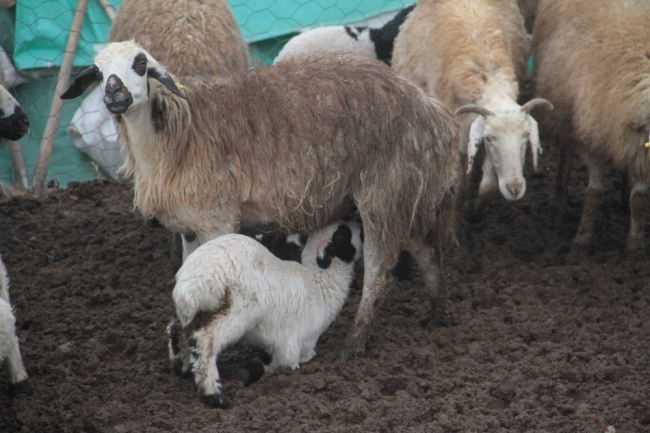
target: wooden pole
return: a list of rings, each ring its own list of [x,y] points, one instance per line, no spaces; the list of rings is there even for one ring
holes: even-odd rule
[[[115,20],[116,14],[114,9],[107,0],[99,0],[99,2],[103,8],[106,14],[112,22]]]
[[[63,103],[59,96],[64,93],[68,86],[73,61],[76,51],[80,35],[81,28],[86,14],[88,0],[79,0],[77,6],[67,43],[63,60],[60,70],[53,98],[48,121],[46,125],[40,147],[37,163],[35,169],[32,187],[34,192],[37,196],[42,194],[49,164],[52,154],[57,131],[59,126],[60,114]]]

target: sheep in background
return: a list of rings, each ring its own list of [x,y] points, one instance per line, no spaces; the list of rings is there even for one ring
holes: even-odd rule
[[[222,350],[242,339],[256,346],[266,349],[272,357],[267,369],[272,371],[279,367],[296,368],[314,357],[317,340],[336,318],[346,301],[354,273],[354,266],[362,252],[362,237],[360,223],[339,221],[309,235],[300,263],[278,259],[262,245],[249,237],[236,234],[224,235],[202,245],[186,260],[176,275],[176,285],[172,293],[180,326],[175,322],[168,326],[170,356],[173,370],[178,371],[180,365],[191,367],[202,401],[215,407],[229,407],[223,395],[216,360]],[[189,342],[191,355],[179,345],[178,336],[183,334]]]
[[[109,42],[134,40],[146,49],[172,73],[178,76],[199,74],[212,75],[225,75],[249,68],[248,49],[242,38],[238,25],[226,0],[124,0],[119,8],[109,36]],[[96,89],[87,96],[81,106],[75,113],[68,131],[76,146],[94,160],[112,177],[117,178],[125,159],[120,151],[121,144],[111,114],[103,105],[103,89]]]
[[[274,63],[278,62],[290,57],[302,55],[316,55],[328,52],[341,51],[350,52],[367,57],[380,60],[390,65],[391,61],[394,42],[400,27],[410,12],[414,9],[415,5],[410,5],[397,13],[393,18],[380,28],[357,27],[347,26],[327,26],[310,29],[305,31],[289,40],[275,58]]]
[[[342,360],[364,352],[367,331],[374,315],[374,305],[386,292],[387,272],[396,262],[400,249],[408,249],[422,272],[432,300],[434,324],[444,319],[444,296],[438,260],[431,245],[452,237],[454,199],[460,177],[457,127],[449,111],[408,80],[399,76],[376,60],[340,53],[283,61],[272,67],[250,70],[232,77],[187,79],[181,91],[170,74],[142,48],[131,42],[108,44],[96,57],[95,64],[79,75],[61,97],[67,99],[80,96],[87,88],[101,81],[107,108],[115,114],[125,149],[127,174],[134,175],[134,203],[144,216],[154,216],[171,231],[196,234],[200,245],[223,234],[239,232],[240,228],[310,233],[346,215],[356,204],[365,231],[364,284],[359,310],[343,351]]]
[[[24,110],[7,89],[0,85],[0,137],[9,140],[17,140],[24,136],[29,130],[29,120]],[[0,80],[3,78],[0,75]]]
[[[589,170],[589,177],[582,217],[577,233],[572,242],[572,253],[584,254],[591,243],[596,214],[603,195],[603,170],[606,163],[611,160],[615,167],[627,172],[632,187],[629,195],[630,211],[630,226],[626,243],[627,254],[637,257],[645,255],[644,228],[650,180],[650,160],[643,144],[649,141],[650,123],[650,64],[648,57],[650,46],[650,3],[633,0],[616,0],[562,1],[540,0],[533,37],[536,69],[535,93],[553,101],[556,109],[542,119],[544,126],[554,133],[560,146],[561,156],[555,200],[563,203],[566,193],[566,184],[573,154],[577,152]]]
[[[526,76],[526,64],[529,44],[522,16],[515,1],[469,0],[421,0],[403,24],[396,39],[392,67],[400,74],[413,80],[457,114],[461,128],[461,151],[467,155],[467,174],[472,170],[473,160],[481,145],[485,145],[486,155],[483,161],[483,170],[475,210],[479,210],[486,196],[498,188],[506,200],[519,200],[525,195],[526,185],[523,170],[527,144],[531,147],[534,167],[537,168],[537,155],[541,152],[536,121],[528,114],[536,107],[552,107],[548,101],[537,99],[520,106],[516,101]]]

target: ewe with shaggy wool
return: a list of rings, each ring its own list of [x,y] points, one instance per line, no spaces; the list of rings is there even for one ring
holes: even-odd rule
[[[299,263],[279,259],[258,242],[246,236],[235,234],[225,235],[203,244],[187,259],[176,275],[176,285],[172,294],[182,331],[175,322],[168,326],[170,357],[173,371],[182,375],[191,367],[202,400],[214,406],[223,407],[229,405],[223,396],[216,360],[222,350],[242,339],[269,352],[271,359],[267,369],[272,371],[279,367],[297,368],[300,363],[308,362],[315,354],[315,346],[320,336],[336,318],[347,298],[354,273],[355,264],[362,255],[362,236],[360,223],[338,221],[309,235]],[[182,338],[188,339],[192,357],[183,342]]]
[[[507,200],[519,200],[525,194],[526,186],[523,170],[527,146],[530,142],[535,168],[540,150],[537,123],[528,113],[536,106],[551,106],[546,100],[533,100],[521,106],[516,102],[525,78],[528,49],[528,37],[524,28],[524,22],[515,0],[421,0],[402,26],[395,42],[392,67],[400,74],[415,81],[459,116],[461,129],[461,151],[468,156],[467,173],[472,169],[473,159],[481,145],[485,144],[486,156],[483,162],[483,174],[479,189],[479,206],[485,196],[498,188]]]
[[[431,244],[433,238],[445,240],[452,232],[456,189],[460,179],[457,127],[449,111],[408,80],[377,61],[340,53],[281,62],[268,68],[251,70],[237,76],[214,78],[199,77],[187,79],[181,92],[167,71],[139,45],[126,42],[109,44],[97,55],[94,65],[79,75],[62,97],[72,99],[100,80],[105,91],[106,107],[114,113],[125,148],[127,173],[134,177],[135,204],[145,216],[154,216],[172,231],[196,234],[201,244],[224,234],[238,232],[241,227],[310,233],[344,216],[356,204],[365,230],[365,270],[362,300],[342,357],[347,358],[365,350],[365,339],[377,300],[384,295],[388,271],[397,260],[400,249],[408,249],[422,271],[434,305],[435,318],[441,319],[444,296],[441,289],[440,272]]]
[[[533,41],[536,67],[535,93],[552,100],[556,109],[541,120],[556,135],[562,154],[558,177],[556,200],[562,202],[566,193],[566,183],[573,155],[576,150],[590,172],[582,218],[573,243],[574,252],[584,252],[591,242],[596,213],[603,196],[603,170],[606,163],[611,160],[615,167],[628,173],[632,188],[629,197],[631,215],[626,247],[628,254],[644,255],[644,228],[650,180],[650,159],[643,143],[649,141],[650,123],[650,27],[650,3],[638,0],[597,0],[581,1],[541,0],[537,13]]]

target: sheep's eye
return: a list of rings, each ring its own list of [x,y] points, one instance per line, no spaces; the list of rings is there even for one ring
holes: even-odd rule
[[[147,68],[147,59],[145,54],[143,53],[139,53],[134,59],[133,66],[132,64],[132,68],[139,76],[143,76],[146,72]]]

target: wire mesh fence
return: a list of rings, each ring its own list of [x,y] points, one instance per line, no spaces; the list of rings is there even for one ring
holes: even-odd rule
[[[0,65],[4,71],[6,85],[27,112],[31,126],[30,132],[15,145],[0,147],[0,181],[19,189],[38,189],[41,184],[65,187],[69,182],[116,176],[121,160],[118,140],[109,117],[104,122],[95,120],[103,115],[97,103],[81,98],[60,104],[58,96],[65,84],[83,68],[91,65],[96,54],[107,42],[115,11],[119,12],[122,0],[0,0],[0,27],[7,29],[0,33]],[[252,66],[261,67],[270,64],[287,41],[303,30],[323,26],[342,25],[380,27],[401,9],[412,4],[414,0],[229,0],[228,2],[249,51]],[[167,4],[173,4],[180,19],[191,0],[166,0]],[[94,123],[83,126],[86,136],[82,137],[74,126],[84,122],[83,114],[95,113]],[[165,38],[165,29],[160,29],[161,37]],[[18,156],[25,160],[22,168]]]

